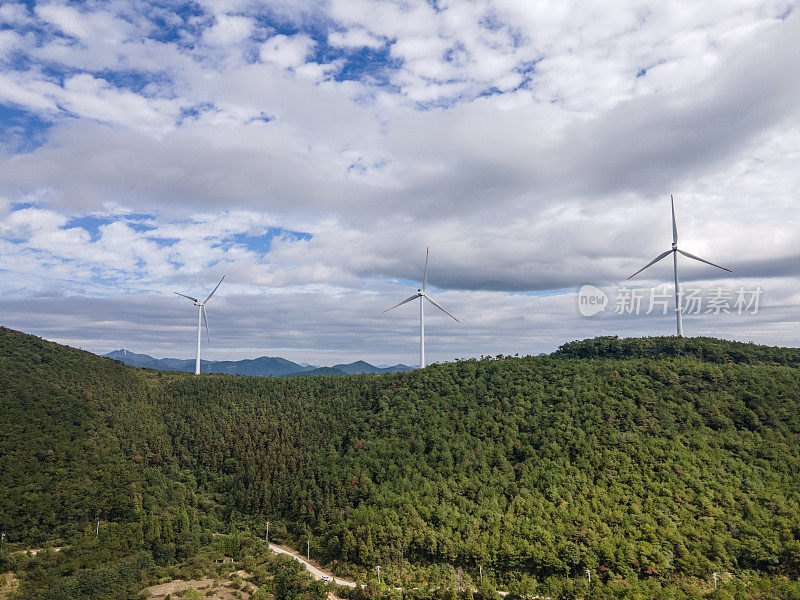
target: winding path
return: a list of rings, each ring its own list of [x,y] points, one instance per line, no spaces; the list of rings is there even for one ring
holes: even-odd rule
[[[353,588],[357,585],[355,582],[335,577],[332,573],[323,570],[313,565],[292,549],[269,543],[269,548],[276,553],[288,555],[303,564],[308,571],[317,579],[321,579],[325,576],[330,577],[336,584]],[[498,594],[504,597],[510,592],[498,590]],[[402,588],[394,588],[398,590],[402,590]],[[544,598],[536,596],[532,598]]]
[[[323,570],[313,565],[293,550],[288,548],[269,543],[269,546],[271,550],[279,554],[284,554],[290,556],[304,565],[307,570],[317,579],[321,579],[325,576],[330,577],[336,584],[353,588],[355,588],[356,584],[355,582],[334,577],[332,573]]]

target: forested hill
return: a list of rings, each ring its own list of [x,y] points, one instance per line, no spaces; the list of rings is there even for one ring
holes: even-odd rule
[[[703,337],[693,338],[665,337],[635,338],[600,337],[593,339],[571,342],[563,345],[552,356],[558,358],[589,358],[620,359],[633,358],[664,359],[684,357],[694,358],[704,362],[782,365],[800,367],[800,348],[784,348],[729,341]]]
[[[268,379],[241,376],[189,374],[140,370],[6,329],[0,329],[0,527],[15,544],[33,544],[57,536],[66,538],[95,521],[125,524],[130,552],[148,552],[164,565],[191,555],[200,536],[234,526],[262,535],[268,519],[274,536],[299,545],[310,536],[312,554],[344,571],[368,573],[379,563],[386,578],[399,584],[450,577],[455,566],[475,577],[479,565],[501,585],[533,590],[549,580],[579,577],[589,569],[603,581],[657,581],[664,585],[726,571],[796,578],[800,572],[800,371],[794,367],[796,352],[707,339],[686,340],[680,352],[671,340],[593,340],[569,344],[553,356],[459,361],[401,374]],[[673,347],[665,359],[652,348]]]

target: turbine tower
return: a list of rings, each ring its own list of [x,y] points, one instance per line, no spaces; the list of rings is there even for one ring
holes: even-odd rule
[[[406,303],[419,298],[420,304],[420,369],[426,366],[425,361],[424,338],[424,304],[423,300],[426,300],[443,312],[452,318],[457,322],[461,322],[456,317],[451,314],[426,294],[429,249],[426,247],[426,258],[422,289],[418,289],[416,294],[383,311],[384,313]]]
[[[675,288],[675,307],[677,323],[677,336],[683,337],[683,332],[681,306],[681,299],[678,272],[677,254],[679,253],[691,259],[699,261],[726,271],[730,272],[731,270],[689,253],[678,248],[678,237],[674,207],[674,200],[671,194],[672,223],[673,241],[671,249],[664,252],[658,256],[649,263],[627,278],[629,280],[633,277],[664,258],[670,254],[673,255],[674,276]]]
[[[200,375],[200,362],[201,340],[201,319],[205,322],[205,326],[207,331],[207,337],[210,344],[210,336],[206,314],[205,305],[210,299],[219,287],[225,277],[223,275],[216,287],[211,292],[206,299],[201,301],[196,298],[185,295],[178,292],[173,293],[193,301],[194,305],[198,307],[197,341],[197,342],[195,375]]]

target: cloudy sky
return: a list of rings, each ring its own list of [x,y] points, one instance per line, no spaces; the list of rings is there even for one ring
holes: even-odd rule
[[[685,319],[685,333],[795,346],[800,338],[800,241],[796,217],[800,178],[800,16],[796,1],[772,0],[570,2],[563,0],[308,0],[304,2],[225,0],[0,1],[0,324],[100,353],[122,347],[156,356],[193,357],[196,309],[171,291],[202,297],[227,276],[208,308],[212,339],[203,357],[228,360],[269,354],[323,365],[363,358],[378,363],[417,362],[418,309],[411,303],[383,315],[381,311],[416,291],[429,245],[432,296],[462,320],[459,325],[431,307],[425,312],[428,359],[551,351],[565,341],[599,335],[673,334],[673,314],[620,314],[626,285],[648,305],[651,294],[671,294],[672,264],[668,258],[628,283],[625,278],[670,246],[669,196],[674,193],[681,248],[733,269],[732,274],[683,258],[679,266],[686,286],[699,289],[707,304]],[[609,293],[607,310],[587,319],[579,314],[577,290],[590,283]],[[758,308],[737,313],[735,301],[740,290],[761,290]],[[728,295],[730,313],[705,312],[721,289]]]

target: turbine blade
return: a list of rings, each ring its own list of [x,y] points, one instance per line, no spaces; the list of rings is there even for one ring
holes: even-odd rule
[[[677,231],[675,214],[674,207],[674,200],[672,194],[671,196],[672,221],[673,237],[673,243],[677,243],[678,239],[678,235]]]
[[[222,282],[223,278],[224,280],[225,275],[223,275],[216,287],[215,287],[205,300],[204,302],[207,302],[213,295],[219,287]]]
[[[429,253],[429,248],[426,247],[426,254],[425,269],[424,273],[423,286],[422,290],[424,291],[426,290],[427,280],[428,263]]]
[[[671,253],[672,253],[672,249],[664,252],[658,256],[649,263],[627,278],[628,280],[632,278],[649,267],[662,259]]]
[[[460,322],[457,318],[447,311],[441,306],[433,300],[428,296],[427,295],[423,297],[430,302],[436,307],[455,320],[456,322]]]
[[[191,300],[195,302],[197,302],[199,301],[195,298],[183,294],[176,292],[172,292],[178,295]]]
[[[391,307],[383,311],[384,313],[397,307],[413,300],[419,297],[420,297],[421,294],[417,293],[410,297]]]
[[[205,305],[202,305],[201,307],[203,319],[204,321],[207,333],[207,341],[210,345],[210,333],[207,319]]]
[[[678,252],[689,258],[705,263],[718,268],[726,271],[731,272],[731,269],[726,268],[694,255],[679,249]]]

